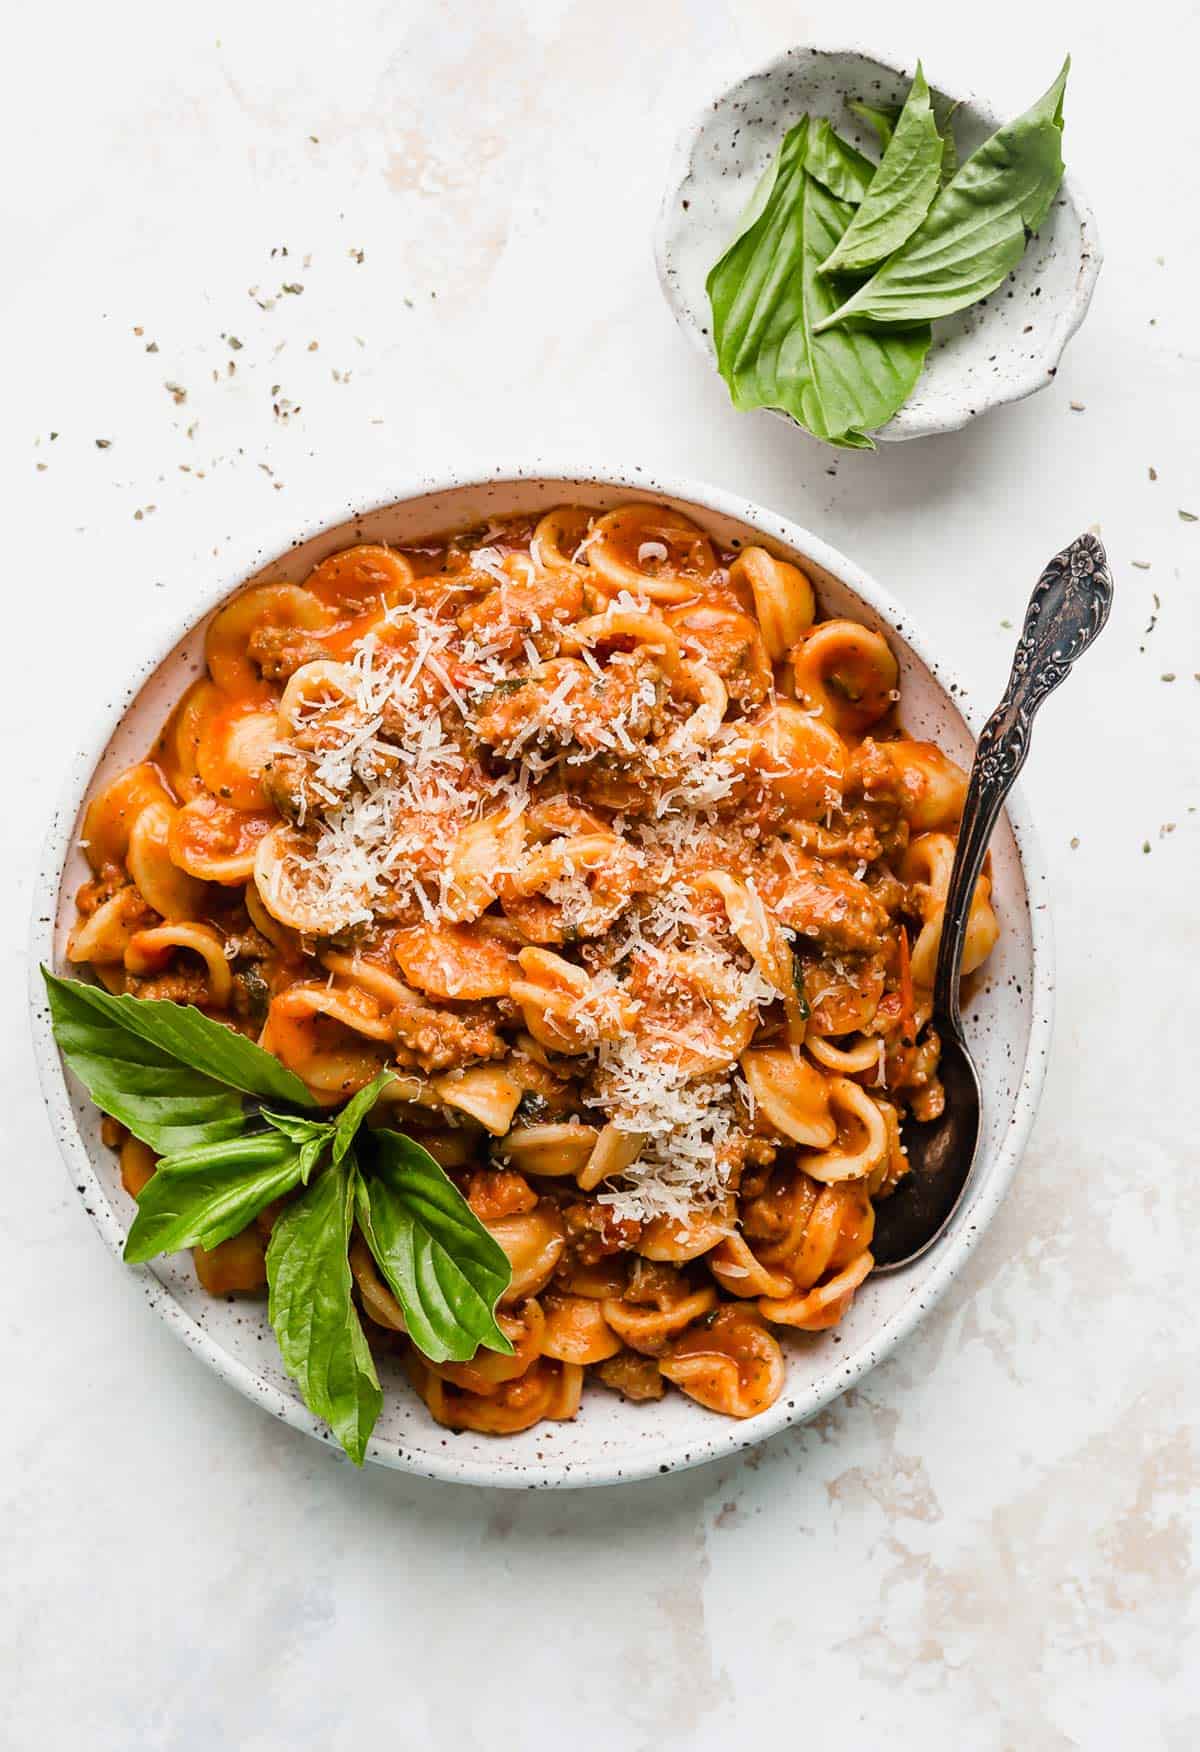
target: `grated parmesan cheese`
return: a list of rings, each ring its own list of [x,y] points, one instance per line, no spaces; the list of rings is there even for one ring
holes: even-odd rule
[[[637,1161],[595,1195],[618,1219],[686,1221],[699,1212],[720,1213],[729,1195],[731,1169],[755,1101],[736,1066],[709,1075],[691,1072],[718,1024],[733,1025],[777,1002],[779,993],[733,936],[723,915],[699,905],[687,878],[699,868],[737,868],[759,831],[716,814],[744,777],[738,750],[745,727],[722,723],[711,737],[690,730],[694,704],[676,701],[645,654],[605,648],[604,637],[571,645],[566,671],[549,690],[544,676],[562,629],[533,615],[524,638],[488,643],[462,633],[452,617],[455,592],[488,588],[478,575],[468,586],[449,584],[439,602],[391,607],[344,662],[350,686],[304,701],[294,737],[280,750],[302,764],[297,852],[271,879],[294,884],[334,930],[407,914],[435,925],[446,920],[454,887],[452,852],[464,828],[498,809],[511,822],[538,796],[587,793],[577,769],[610,753],[618,776],[634,780],[640,799],[612,828],[657,886],[652,894],[637,893],[598,944],[589,991],[571,1017],[579,1041],[591,1042],[572,1064],[617,1129],[644,1139]],[[496,685],[537,681],[507,743],[476,752],[469,719]],[[572,931],[597,914],[597,898],[586,872],[569,868],[541,891]],[[502,554],[490,541],[504,530],[494,525],[467,557],[474,572],[508,586],[542,565],[539,552]],[[703,967],[704,987],[693,1012],[675,1003],[685,955]],[[644,596],[625,588],[607,602],[604,616],[661,611]],[[612,970],[627,955],[638,957],[640,1005]],[[651,540],[637,549],[640,566],[669,560],[666,543]],[[597,533],[591,528],[573,555],[580,562]],[[507,863],[488,875],[517,874]]]

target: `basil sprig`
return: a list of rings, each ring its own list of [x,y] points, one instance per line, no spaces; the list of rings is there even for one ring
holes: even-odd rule
[[[823,441],[847,448],[875,448],[870,432],[890,420],[914,389],[931,343],[931,323],[989,295],[1019,261],[1029,237],[1043,223],[1062,179],[1063,104],[1069,58],[1053,85],[1027,112],[999,130],[960,167],[949,117],[939,126],[920,64],[904,107],[897,113],[854,102],[849,107],[876,130],[883,151],[875,167],[821,120],[803,115],[789,132],[757,188],[732,242],[707,277],[718,366],[737,408],[769,407],[785,412]]]
[[[901,246],[821,326],[850,323],[907,325],[951,314],[994,292],[1021,259],[1029,236],[1041,226],[1062,180],[1063,103],[1069,58],[1052,85],[1030,109],[995,133],[965,161],[930,206],[926,217]],[[894,149],[900,133],[899,123],[889,151]]]
[[[243,1229],[269,1204],[286,1197],[267,1246],[268,1310],[284,1363],[310,1409],[328,1422],[350,1459],[360,1465],[383,1401],[377,1375],[353,1299],[348,1249],[355,1221],[401,1307],[413,1343],[435,1362],[469,1360],[480,1345],[510,1355],[512,1347],[495,1320],[495,1305],[512,1280],[508,1258],[434,1159],[415,1141],[387,1129],[363,1130],[363,1122],[395,1072],[385,1069],[333,1116],[317,1118],[310,1090],[272,1055],[191,1007],[108,992],[43,970],[56,1042],[98,1108],[119,1120],[162,1158],[140,1195],[124,1256],[133,1263],[191,1246],[215,1247]]]
[[[851,221],[854,205],[830,191],[827,178],[846,190],[845,159],[835,160],[829,150],[829,130],[805,117],[789,133],[746,213],[740,234],[707,278],[718,364],[737,408],[781,408],[818,437],[840,447],[874,448],[867,430],[883,424],[914,388],[931,340],[928,325],[903,334],[877,334],[840,328],[818,334],[819,324],[836,310],[840,297],[837,284],[820,271]]]

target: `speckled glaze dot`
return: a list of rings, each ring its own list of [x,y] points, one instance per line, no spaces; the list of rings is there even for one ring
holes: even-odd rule
[[[900,662],[904,725],[967,764],[973,737],[955,685],[890,595],[850,560],[804,529],[730,492],[628,466],[575,467],[537,457],[523,463],[384,484],[380,491],[311,524],[299,537],[289,528],[250,546],[217,585],[199,579],[179,596],[191,606],[173,626],[166,624],[127,688],[80,728],[79,752],[48,833],[35,894],[31,934],[31,1013],[36,1056],[46,1103],[74,1187],[104,1240],[118,1256],[135,1208],[120,1186],[117,1158],[100,1144],[99,1117],[80,1087],[67,1077],[52,1037],[37,964],[61,967],[74,894],[86,871],[77,841],[82,807],[96,785],[145,754],[169,709],[200,666],[205,620],[228,595],[253,577],[300,581],[317,561],[355,539],[407,543],[503,514],[539,512],[571,500],[598,510],[634,497],[666,501],[709,527],[721,542],[764,540],[799,560],[813,579],[824,613],[853,617],[886,633]],[[500,1440],[467,1432],[451,1436],[432,1421],[392,1359],[379,1359],[386,1403],[367,1455],[377,1464],[440,1480],[514,1489],[600,1485],[651,1478],[736,1453],[810,1418],[887,1356],[946,1291],[998,1207],[1016,1169],[1041,1093],[1052,1015],[1052,950],[1045,869],[1019,787],[993,841],[994,898],[1004,931],[973,1002],[967,1031],[985,1089],[980,1163],[948,1236],[909,1270],[866,1283],[838,1332],[786,1340],[787,1391],[767,1413],[747,1424],[715,1416],[677,1393],[650,1405],[628,1404],[601,1388],[588,1389],[577,1421]],[[192,1351],[254,1403],[337,1452],[282,1370],[263,1304],[211,1299],[198,1287],[187,1255],[134,1268],[149,1304]],[[134,1409],[152,1440],[154,1406]]]
[[[875,136],[845,105],[849,97],[882,106],[902,104],[915,70],[851,47],[807,45],[786,51],[709,102],[678,138],[655,233],[655,251],[662,290],[682,330],[710,362],[715,360],[705,279],[734,236],[739,219],[786,130],[805,112],[827,117],[844,137],[873,153]],[[897,441],[956,430],[990,409],[1028,396],[1051,383],[1063,351],[1087,312],[1103,258],[1095,222],[1084,193],[1068,172],[1041,230],[1007,280],[986,300],[935,324],[933,345],[914,392],[892,420],[873,434],[880,441]],[[958,103],[953,122],[961,162],[1007,119],[973,96],[930,79],[936,103]],[[1069,158],[1071,95],[1068,83],[1066,149]],[[1040,88],[1029,90],[1015,114],[1039,95]]]

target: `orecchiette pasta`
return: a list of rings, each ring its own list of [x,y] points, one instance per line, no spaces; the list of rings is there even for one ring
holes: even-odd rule
[[[257,845],[275,826],[271,813],[242,811],[215,797],[197,797],[175,812],[168,828],[167,847],[170,858],[178,868],[197,880],[243,887],[253,879]]]
[[[660,1361],[660,1371],[688,1395],[710,1409],[738,1418],[750,1417],[770,1406],[779,1397],[784,1381],[784,1362],[779,1344],[759,1321],[732,1303],[721,1309],[707,1322],[699,1322],[673,1344],[667,1357]]]
[[[714,577],[715,557],[710,541],[696,525],[679,513],[662,506],[641,504],[623,507],[599,518],[586,540],[586,563],[603,589],[627,590],[652,602],[683,602],[703,593]]]
[[[917,987],[932,989],[941,934],[942,917],[954,859],[954,841],[948,834],[929,832],[912,840],[901,865],[901,877],[913,887],[915,906],[923,925],[911,952],[912,978]],[[998,939],[999,926],[990,902],[991,880],[986,873],[979,878],[970,908],[961,971],[969,974],[982,964]]]
[[[800,642],[812,626],[815,612],[814,592],[808,576],[797,566],[780,560],[761,548],[752,547],[744,550],[731,568],[730,581],[733,586],[746,585],[751,591],[754,609],[768,657],[775,663],[783,663],[794,645]]]
[[[897,661],[881,634],[844,618],[822,619],[805,569],[759,546],[729,550],[675,508],[641,501],[595,513],[571,504],[400,550],[369,542],[326,555],[304,581],[256,582],[219,609],[206,630],[207,671],[178,702],[147,759],[106,781],[87,806],[80,837],[90,866],[67,951],[112,990],[197,1004],[272,1050],[325,1105],[340,1103],[387,1067],[379,1117],[414,1136],[451,1175],[508,1258],[512,1276],[498,1315],[513,1352],[435,1364],[412,1347],[402,1310],[357,1231],[350,1248],[351,1281],[373,1343],[401,1351],[429,1413],[445,1426],[502,1436],[577,1414],[585,1374],[639,1401],[676,1389],[713,1411],[749,1418],[781,1393],[789,1328],[815,1334],[843,1319],[870,1273],[875,1206],[907,1173],[903,1124],[935,1116],[942,1100],[930,997],[966,776],[937,746],[900,733]],[[261,1290],[274,1205],[238,1236],[194,1257],[200,1281],[215,1294]],[[999,932],[987,873],[974,894],[963,968],[979,967]],[[114,1125],[124,1187],[136,1196],[156,1169],[152,1153]]]
[[[829,620],[814,626],[792,653],[792,670],[797,695],[842,735],[863,733],[885,716],[896,695],[898,664],[883,636],[849,620]]]
[[[176,863],[170,853],[170,832],[176,812],[169,803],[151,803],[141,810],[131,829],[125,861],[131,879],[148,906],[168,920],[181,920],[193,917],[200,911],[203,891],[199,882]]]

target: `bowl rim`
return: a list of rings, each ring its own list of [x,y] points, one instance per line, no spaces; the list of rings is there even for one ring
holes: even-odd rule
[[[1057,198],[1065,197],[1075,216],[1080,237],[1085,243],[1070,299],[1063,301],[1058,316],[1037,354],[1001,382],[993,380],[984,392],[971,395],[972,404],[942,416],[906,414],[903,406],[884,426],[872,429],[871,436],[888,443],[958,431],[981,415],[1026,398],[1050,384],[1067,346],[1088,312],[1104,257],[1093,208],[1076,176],[1066,168]],[[856,56],[906,78],[913,57],[894,55],[889,47],[875,49],[858,42],[815,36],[802,43],[783,48],[708,95],[676,135],[654,230],[654,254],[659,287],[678,327],[714,370],[714,356],[707,337],[684,310],[666,255],[682,193],[694,176],[693,155],[700,132],[714,110],[755,81],[766,78],[795,56]],[[1006,120],[991,103],[977,96],[971,88],[928,75],[930,89],[959,107],[970,107],[993,132]]]
[[[922,631],[890,593],[848,557],[791,519],[736,493],[684,476],[634,467],[533,458],[485,469],[457,467],[392,481],[303,525],[280,523],[222,567],[221,581],[178,600],[178,609],[147,632],[142,654],[116,698],[93,714],[62,785],[35,875],[29,946],[29,983],[33,1045],[42,1093],[64,1162],[89,1216],[114,1254],[120,1259],[126,1230],[110,1204],[79,1128],[62,1058],[54,1041],[39,966],[54,966],[55,925],[73,829],[95,768],[133,700],[178,644],[228,596],[287,552],[351,520],[436,494],[543,481],[605,488],[681,501],[749,526],[806,556],[847,586],[905,641],[976,736],[980,717],[946,667],[932,655]],[[1026,891],[1031,941],[1030,1033],[1009,1120],[970,1222],[959,1220],[925,1258],[920,1288],[820,1381],[747,1422],[713,1417],[713,1433],[579,1462],[547,1458],[538,1468],[505,1466],[502,1444],[493,1463],[456,1455],[454,1445],[424,1455],[372,1439],[367,1456],[373,1462],[440,1481],[504,1488],[563,1488],[632,1482],[729,1456],[811,1418],[889,1355],[943,1296],[995,1214],[1012,1180],[1035,1116],[1044,1080],[1053,1020],[1053,940],[1045,859],[1020,786],[1010,793],[1007,811]],[[148,1302],[184,1344],[245,1397],[293,1427],[332,1445],[329,1429],[296,1399],[226,1351],[192,1318],[146,1264],[135,1268]]]

